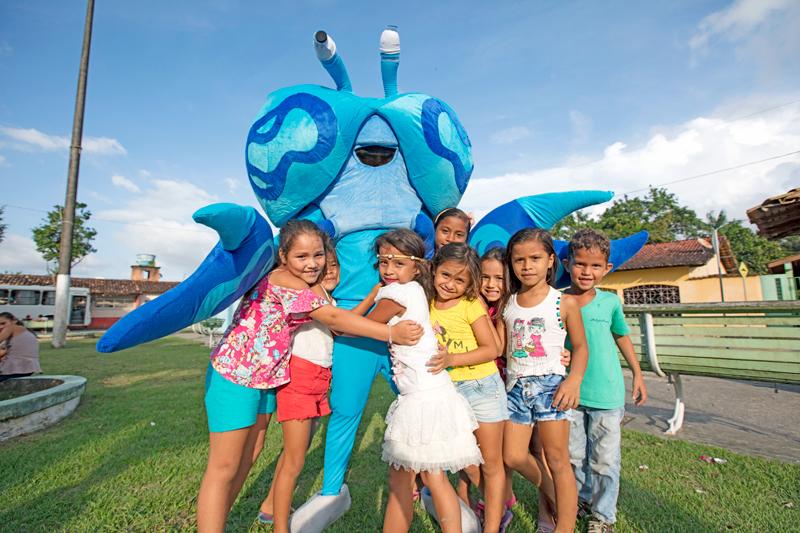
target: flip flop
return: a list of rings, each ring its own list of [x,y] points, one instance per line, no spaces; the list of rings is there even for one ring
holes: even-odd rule
[[[274,523],[274,515],[259,511],[258,515],[258,519],[259,523],[267,525],[270,525]]]

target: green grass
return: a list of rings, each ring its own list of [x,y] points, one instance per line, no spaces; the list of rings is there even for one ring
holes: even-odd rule
[[[46,373],[83,375],[88,378],[87,390],[77,411],[54,428],[0,444],[0,531],[192,531],[197,491],[206,460],[207,437],[203,403],[203,382],[208,350],[199,345],[171,338],[117,354],[97,355],[90,341],[73,341],[59,352],[42,345],[42,366]],[[783,506],[788,501],[800,507],[800,467],[742,456],[723,450],[626,431],[623,440],[623,467],[617,532],[792,531],[798,531],[798,510]],[[384,415],[393,395],[381,379],[376,382],[362,421],[348,479],[354,507],[329,530],[349,533],[380,530],[386,498],[385,466],[380,460]],[[229,531],[270,531],[255,524],[257,508],[268,487],[280,449],[280,431],[272,425],[265,448],[229,518]],[[321,487],[324,442],[322,432],[315,437],[295,498],[298,506]],[[515,478],[515,491],[520,501],[511,531],[522,532],[535,530],[535,490],[519,478]],[[419,508],[411,531],[435,531],[432,523]],[[729,459],[726,465],[709,465],[697,459],[702,453]]]

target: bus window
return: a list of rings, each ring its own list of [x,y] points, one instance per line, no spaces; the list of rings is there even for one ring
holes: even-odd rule
[[[55,305],[55,291],[48,290],[43,292],[42,297],[42,305],[52,306]]]
[[[70,319],[69,323],[73,325],[84,325],[86,314],[86,306],[87,300],[86,296],[72,296],[71,303]]]
[[[8,303],[8,299],[9,291],[6,289],[0,289],[0,305],[7,305]]]
[[[10,305],[39,305],[40,297],[39,291],[33,290],[11,290]]]

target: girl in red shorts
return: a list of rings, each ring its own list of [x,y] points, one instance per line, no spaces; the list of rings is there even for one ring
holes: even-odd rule
[[[281,423],[284,440],[284,449],[278,460],[274,478],[268,494],[262,503],[258,518],[261,523],[269,524],[275,521],[288,522],[292,497],[299,475],[303,469],[306,452],[322,416],[331,414],[328,398],[330,385],[333,348],[333,335],[330,329],[318,321],[312,321],[300,327],[294,334],[289,365],[291,381],[277,389],[277,421]],[[335,305],[331,294],[340,282],[340,266],[332,243],[328,242],[329,251],[326,258],[326,274],[319,284],[312,287],[313,291]],[[352,311],[362,315],[373,305],[375,290]]]

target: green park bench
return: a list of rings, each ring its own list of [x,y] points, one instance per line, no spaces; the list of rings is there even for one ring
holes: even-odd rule
[[[774,302],[750,302],[650,305],[630,305],[623,308],[631,330],[631,337],[642,367],[664,377],[668,376],[675,386],[675,409],[666,433],[675,434],[683,424],[685,405],[681,375],[693,375],[794,384],[800,384],[800,301],[778,301]]]

